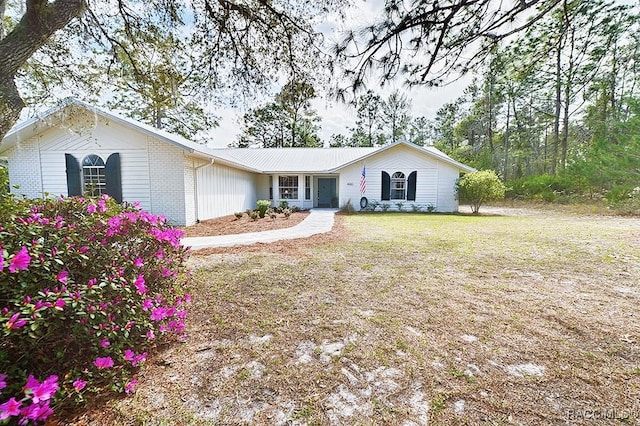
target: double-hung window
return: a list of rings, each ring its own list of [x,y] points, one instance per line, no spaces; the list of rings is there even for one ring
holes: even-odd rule
[[[105,193],[106,183],[105,164],[101,157],[94,154],[90,154],[84,158],[82,163],[83,191],[84,195],[89,196],[100,196]]]
[[[298,176],[279,176],[279,198],[284,200],[288,200],[290,199],[294,200],[298,199]]]
[[[391,199],[396,200],[404,200],[406,197],[406,181],[404,173],[400,172],[395,172],[391,177]]]

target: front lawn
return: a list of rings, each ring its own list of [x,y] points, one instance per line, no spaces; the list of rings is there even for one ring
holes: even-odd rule
[[[281,250],[278,245],[266,245],[259,251],[240,250],[191,258],[196,268],[192,307],[187,321],[188,341],[170,348],[152,361],[140,378],[136,397],[110,402],[107,407],[86,414],[81,421],[97,418],[111,425],[133,420],[147,424],[406,424],[635,424],[640,417],[640,325],[637,308],[640,300],[640,220],[536,211],[530,216],[478,216],[414,214],[367,214],[338,217],[344,228],[339,237],[319,245],[299,244],[297,249]],[[296,247],[296,242],[287,242],[285,247]]]

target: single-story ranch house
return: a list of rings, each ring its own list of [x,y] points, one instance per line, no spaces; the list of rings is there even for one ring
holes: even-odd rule
[[[282,201],[302,209],[317,207],[341,207],[350,201],[354,207],[359,208],[374,201],[389,204],[393,210],[399,202],[408,210],[414,205],[442,212],[458,211],[455,182],[461,173],[475,170],[458,162],[436,149],[403,142],[372,148],[328,148],[214,149],[76,100],[69,100],[61,106],[17,125],[7,134],[0,145],[0,156],[7,159],[12,192],[31,198],[52,195],[108,194],[118,201],[139,202],[142,208],[156,214],[163,214],[175,225],[187,225],[203,220],[255,208],[257,199],[269,199],[275,207]]]

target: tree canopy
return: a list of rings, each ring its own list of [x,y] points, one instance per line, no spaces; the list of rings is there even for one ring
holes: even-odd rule
[[[16,1],[0,0],[0,135],[1,139],[15,122],[30,96],[38,103],[61,83],[66,82],[65,90],[73,93],[75,88],[100,90],[104,84],[119,86],[130,93],[147,96],[155,90],[152,83],[161,75],[172,80],[161,91],[184,89],[183,105],[188,105],[199,97],[213,98],[225,90],[235,97],[242,93],[246,95],[277,80],[282,74],[295,76],[310,68],[323,56],[320,47],[322,36],[314,30],[315,19],[340,4],[344,0],[327,0],[312,2],[251,0],[246,2],[227,0],[198,0],[188,3],[171,0],[92,0],[32,0]],[[162,54],[152,59],[146,52],[151,44],[156,52],[165,52],[181,58],[174,62],[166,60]],[[97,74],[105,78],[96,82]],[[159,99],[167,95],[156,93]]]

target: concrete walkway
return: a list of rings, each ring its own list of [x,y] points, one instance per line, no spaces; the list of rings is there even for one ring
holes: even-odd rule
[[[190,247],[194,250],[213,247],[227,247],[243,245],[249,245],[257,243],[268,243],[282,240],[304,238],[319,234],[328,232],[332,229],[334,222],[334,216],[338,209],[312,209],[308,217],[298,224],[292,227],[282,229],[240,234],[216,236],[204,237],[189,237],[181,239],[181,244]]]

